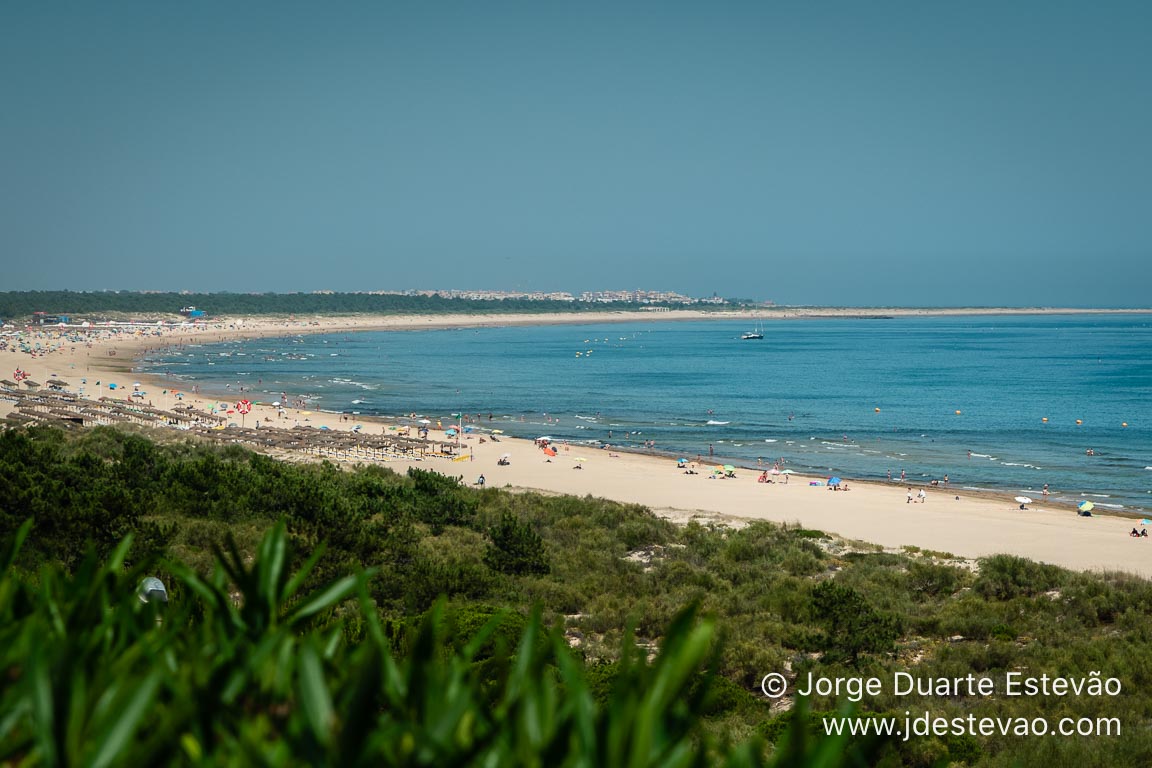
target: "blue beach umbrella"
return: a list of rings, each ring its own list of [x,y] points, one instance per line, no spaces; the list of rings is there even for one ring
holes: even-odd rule
[[[1083,512],[1087,512],[1092,510],[1095,506],[1093,502],[1089,501],[1082,501],[1077,507],[1079,511]]]
[[[838,477],[833,477],[828,480],[828,485],[836,485],[841,484],[842,480]]]

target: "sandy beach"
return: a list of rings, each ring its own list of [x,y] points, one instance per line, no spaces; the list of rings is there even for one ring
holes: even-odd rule
[[[907,503],[907,485],[850,481],[848,491],[832,491],[799,475],[774,477],[772,483],[757,482],[758,471],[737,470],[735,478],[715,479],[707,465],[688,475],[669,458],[558,445],[554,458],[529,441],[500,436],[497,443],[480,429],[459,439],[458,459],[422,459],[415,465],[455,476],[472,485],[483,474],[487,486],[601,497],[644,505],[680,523],[696,518],[730,524],[761,520],[801,525],[888,548],[915,547],[971,559],[1004,552],[1080,570],[1121,571],[1152,577],[1152,539],[1131,539],[1132,518],[1104,514],[1083,519],[1070,509],[1038,502],[1022,512],[1008,496],[977,495],[940,487],[925,488],[926,501]],[[5,337],[3,378],[10,379],[17,367],[41,385],[53,379],[66,383],[65,390],[91,398],[108,395],[130,402],[134,381],[157,408],[175,405],[174,386],[181,391],[182,403],[205,411],[224,398],[237,398],[237,393],[188,393],[181,384],[131,374],[133,358],[150,349],[184,343],[209,343],[240,337],[268,337],[365,330],[400,330],[517,324],[619,322],[646,320],[697,320],[718,315],[694,311],[554,315],[503,315],[215,320],[193,326],[177,324],[79,328],[44,327]],[[246,425],[273,428],[304,426],[347,432],[354,426],[338,414],[279,408],[257,403],[245,418]],[[378,435],[411,419],[370,421],[357,416],[365,432]],[[796,316],[848,316],[860,310],[776,310]],[[950,314],[953,310],[901,310],[900,314]],[[0,417],[10,414],[14,403],[0,397]],[[388,461],[396,471],[405,472],[407,460]],[[429,439],[452,441],[434,428]],[[969,313],[1008,313],[1012,310],[973,310]],[[509,454],[508,465],[497,464],[503,454]]]

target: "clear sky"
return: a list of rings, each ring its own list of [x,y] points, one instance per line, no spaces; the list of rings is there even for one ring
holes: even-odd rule
[[[0,2],[0,289],[127,289],[264,291],[448,288],[567,290],[647,288],[804,304],[1152,306],[1152,3],[1123,1],[655,2],[289,2],[39,2]]]

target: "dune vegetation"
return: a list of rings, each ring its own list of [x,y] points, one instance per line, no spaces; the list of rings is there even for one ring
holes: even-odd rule
[[[1080,574],[1002,554],[971,565],[939,552],[894,552],[797,528],[760,523],[737,529],[696,523],[678,527],[643,508],[601,500],[472,488],[434,471],[287,463],[252,452],[105,428],[69,432],[38,427],[0,431],[0,763],[191,764],[203,762],[422,765],[669,765],[1104,766],[1152,764],[1152,746],[1142,736],[1152,719],[1148,657],[1152,632],[1152,583],[1120,574]],[[795,696],[806,677],[890,679],[899,671],[925,679],[1022,675],[1116,680],[1123,688],[1109,695],[984,695],[931,691],[896,695],[891,686],[854,704],[844,695]],[[850,712],[872,719],[929,712],[935,717],[1115,720],[1121,731],[1108,736],[932,735],[882,739],[825,736],[824,721]],[[141,602],[135,590],[143,576],[158,576],[168,588],[168,604]],[[761,680],[774,671],[789,680],[788,695],[774,701],[761,692]]]

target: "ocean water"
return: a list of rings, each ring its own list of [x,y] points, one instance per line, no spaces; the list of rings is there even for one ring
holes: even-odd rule
[[[242,386],[251,400],[306,397],[313,408],[369,415],[417,414],[449,423],[451,413],[481,414],[479,426],[529,438],[544,435],[599,446],[634,448],[654,440],[656,451],[708,458],[753,467],[782,458],[793,470],[863,479],[907,478],[919,482],[949,476],[952,486],[1024,492],[1035,497],[1046,482],[1055,501],[1089,499],[1103,507],[1152,510],[1152,315],[1046,315],[869,319],[800,319],[767,321],[764,340],[739,340],[750,324],[743,321],[661,322],[357,333],[239,341],[166,350],[141,361],[140,369],[170,375],[233,400]]]

